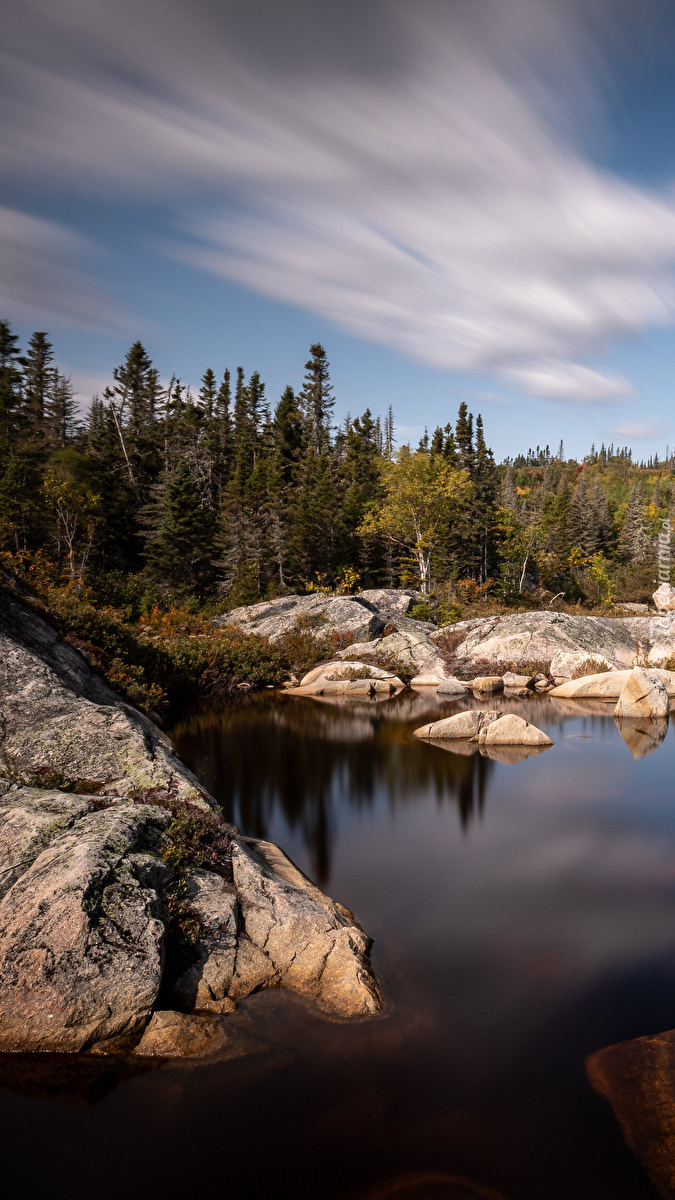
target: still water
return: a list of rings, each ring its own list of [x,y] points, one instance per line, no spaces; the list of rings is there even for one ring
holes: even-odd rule
[[[351,908],[375,941],[372,958],[386,998],[383,1016],[354,1023],[327,1021],[309,1003],[279,991],[250,997],[232,1018],[260,1042],[259,1052],[233,1061],[203,1066],[179,1064],[72,1085],[31,1079],[28,1064],[0,1077],[0,1122],[6,1136],[2,1172],[13,1196],[182,1197],[195,1193],[233,1200],[273,1196],[286,1200],[367,1200],[386,1196],[446,1198],[454,1175],[476,1181],[478,1195],[518,1200],[645,1200],[657,1194],[621,1139],[610,1111],[585,1080],[584,1058],[609,1043],[675,1027],[675,737],[671,729],[660,746],[626,744],[608,711],[541,699],[507,703],[552,736],[554,748],[518,763],[458,754],[412,739],[413,728],[466,706],[408,692],[386,702],[330,703],[269,693],[239,698],[218,711],[188,716],[170,732],[181,754],[244,833],[273,839],[328,892]]]

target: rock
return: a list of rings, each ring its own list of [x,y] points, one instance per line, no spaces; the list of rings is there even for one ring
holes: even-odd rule
[[[616,603],[614,607],[626,613],[633,614],[645,614],[649,613],[649,605],[643,603],[623,602],[621,603]]]
[[[411,672],[412,676],[411,682],[413,686],[436,686],[451,674],[437,646],[425,629],[424,623],[406,620],[406,631],[398,631],[368,643],[356,644],[336,654],[335,658],[344,658],[358,655],[360,660],[376,654],[399,661],[405,669]]]
[[[652,596],[655,606],[659,609],[675,610],[675,587],[669,583],[662,583]]]
[[[444,719],[426,724],[414,731],[414,736],[421,739],[444,739],[477,740],[480,732],[485,726],[499,718],[500,714],[495,711],[467,710]]]
[[[217,1054],[220,1059],[239,1057],[247,1052],[245,1043],[216,1016],[203,1013],[191,1015],[168,1010],[155,1011],[134,1053],[140,1057],[159,1057],[178,1058],[211,1056]]]
[[[516,674],[512,672],[506,672],[502,677],[503,686],[510,689],[517,688],[527,688],[532,681],[532,676]]]
[[[468,690],[468,685],[453,677],[448,677],[438,685],[437,694],[444,696],[463,696],[467,694]]]
[[[530,724],[521,717],[515,714],[500,714],[499,719],[481,728],[479,734],[479,744],[487,747],[498,746],[547,747],[554,745],[552,739],[537,727]]]
[[[219,824],[221,873],[187,871],[185,887],[203,931],[196,953],[200,970],[183,981],[183,1000],[215,1013],[232,1011],[236,999],[262,986],[286,986],[316,999],[331,1013],[348,1016],[378,1012],[383,1002],[369,960],[371,942],[348,910],[333,902],[299,872],[279,849],[267,843],[249,843],[211,811],[212,800],[176,758],[166,737],[118,696],[90,670],[78,651],[64,643],[48,623],[0,590],[0,758],[17,778],[59,774],[79,794],[0,779],[0,1051],[110,1051],[143,1031],[163,981],[166,903],[162,894],[166,870],[159,844],[172,812],[184,812]],[[390,692],[391,682],[378,677],[358,682]]]
[[[323,637],[327,634],[348,634],[355,640],[363,640],[377,635],[382,632],[387,622],[367,601],[354,597],[313,594],[307,596],[291,595],[235,609],[214,619],[214,625],[235,625],[247,633],[253,633],[267,637],[273,643],[301,622],[313,637]]]
[[[587,699],[617,700],[631,673],[629,669],[581,677],[574,680],[570,680],[559,686],[554,687],[550,695],[556,697],[574,699]]]
[[[156,854],[160,834],[170,817],[159,807],[121,803],[100,811],[76,811],[64,799],[52,840],[22,871],[0,902],[0,1051],[79,1051],[101,1040],[143,1029],[157,997],[162,975],[164,951],[164,927],[159,914],[158,888],[166,868]],[[3,796],[0,820],[29,829],[36,804],[34,791],[17,788]],[[34,852],[45,833],[36,814],[29,837]],[[12,809],[26,810],[12,821]]]
[[[545,733],[515,714],[505,714],[494,711],[468,710],[440,721],[430,723],[415,730],[413,735],[421,739],[458,739],[473,742],[477,742],[479,746],[508,746],[545,747],[553,745],[552,741]]]
[[[474,678],[471,684],[474,691],[482,693],[496,693],[502,691],[504,687],[503,679],[499,676],[484,676]]]
[[[667,717],[669,713],[669,699],[667,690],[657,671],[634,667],[620,695],[614,713],[615,717],[636,719],[647,718],[660,718]]]
[[[265,956],[268,977],[260,986],[283,986],[314,998],[327,1010],[342,1017],[371,1015],[381,1010],[382,998],[369,962],[370,941],[349,910],[331,900],[304,876],[276,845],[263,841],[245,842],[237,837],[233,842],[232,865],[234,882],[237,889],[244,934],[254,948]],[[235,967],[235,994],[243,995]]]
[[[273,843],[235,838],[232,845],[233,884],[229,884],[209,871],[194,872],[189,891],[190,911],[199,918],[205,935],[196,945],[197,962],[178,980],[173,991],[177,1002],[187,1008],[221,1011],[224,998],[239,999],[260,988],[283,986],[316,999],[325,1009],[341,1017],[373,1014],[381,1010],[381,996],[368,959],[371,943],[349,911],[327,898]]]
[[[593,656],[602,655],[617,667],[630,666],[635,656],[636,641],[650,636],[651,618],[647,616],[612,618],[573,615],[549,611],[542,611],[478,618],[457,623],[430,636],[437,644],[451,637],[454,657],[474,663],[511,664],[538,662],[549,664],[557,652],[584,652]]]
[[[527,687],[510,687],[505,690],[505,694],[508,698],[521,699],[528,699],[533,695],[533,691]]]
[[[411,589],[375,588],[377,589],[368,589],[356,594],[353,599],[364,602],[372,607],[376,612],[389,619],[407,614],[412,606],[420,601],[422,594]]]
[[[675,1029],[659,1034],[640,1038],[607,1047],[590,1056],[585,1065],[592,1087],[609,1102],[620,1125],[625,1140],[650,1177],[660,1196],[667,1200],[675,1200]]]
[[[623,740],[630,751],[633,758],[637,760],[647,756],[659,748],[666,737],[669,722],[667,717],[660,718],[626,719],[615,717],[615,723]]]
[[[64,642],[48,622],[0,589],[0,758],[5,770],[29,784],[44,774],[58,775],[96,791],[123,796],[151,791],[210,808],[210,799],[189,770],[178,760],[169,740],[150,720],[124,702],[101,678],[94,674],[79,651]]]
[[[397,680],[393,672],[385,670],[365,661],[344,661],[339,659],[317,666],[304,675],[300,683],[301,688],[321,682],[352,681],[355,673],[368,672],[368,678],[391,682],[396,686],[403,686],[400,680]]]
[[[614,664],[602,654],[592,655],[585,651],[558,651],[553,655],[550,665],[550,675],[564,680],[585,675],[595,675],[600,673],[604,670],[616,670]]]

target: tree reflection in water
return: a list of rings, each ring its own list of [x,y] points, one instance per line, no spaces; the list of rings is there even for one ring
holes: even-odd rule
[[[313,699],[261,693],[234,698],[217,709],[191,715],[170,730],[179,753],[221,805],[225,817],[251,836],[266,837],[277,805],[291,829],[300,831],[310,853],[315,880],[325,886],[330,872],[333,806],[343,802],[362,810],[381,798],[391,807],[414,802],[419,792],[433,791],[439,803],[455,802],[463,830],[483,812],[486,787],[493,763],[477,753],[445,753],[416,741],[410,732],[426,720],[458,710],[456,705],[440,702],[435,695],[402,694],[382,704],[371,702],[318,703]]]

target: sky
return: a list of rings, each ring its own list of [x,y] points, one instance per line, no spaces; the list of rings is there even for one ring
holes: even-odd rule
[[[287,383],[299,388],[310,343],[326,345],[335,389],[337,417],[393,408],[400,443],[453,419],[462,400],[482,416],[497,459],[546,443],[578,458],[594,443],[629,443],[639,458],[675,447],[675,5],[666,0],[406,0],[43,0],[5,0],[0,55],[0,313],[25,340],[36,327],[50,332],[58,363],[73,379],[83,406],[108,382],[131,342],[140,337],[163,378],[176,374],[195,387],[206,368],[260,370],[273,404]]]

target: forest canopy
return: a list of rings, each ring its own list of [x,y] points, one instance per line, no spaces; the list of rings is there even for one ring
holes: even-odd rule
[[[63,587],[93,590],[112,601],[134,582],[134,593],[227,608],[290,592],[409,585],[442,597],[446,620],[458,615],[458,601],[472,589],[505,605],[562,594],[566,600],[610,605],[614,599],[646,600],[654,587],[655,540],[673,502],[673,461],[634,464],[628,448],[594,447],[581,463],[538,448],[496,465],[481,420],[461,404],[456,419],[424,435],[418,446],[396,446],[393,411],[380,418],[369,411],[336,424],[328,359],[323,345],[311,345],[301,387],[271,401],[257,370],[247,376],[241,366],[219,378],[207,367],[196,394],[175,376],[165,385],[139,340],[133,344],[102,394],[94,397],[86,415],[78,413],[69,379],[57,368],[48,334],[36,331],[22,349],[7,322],[0,322],[0,551],[7,567],[39,561]]]

